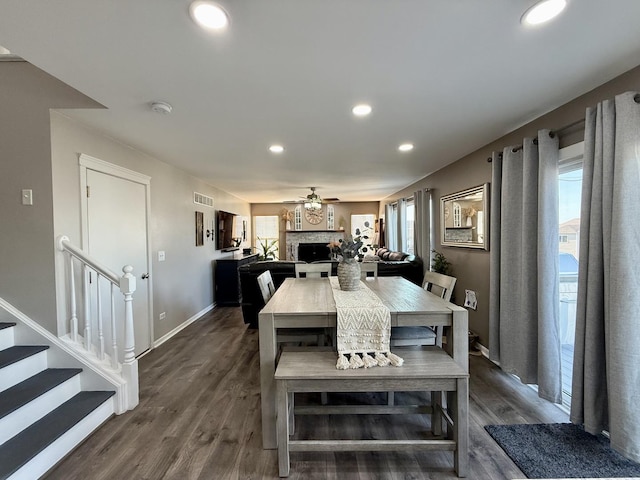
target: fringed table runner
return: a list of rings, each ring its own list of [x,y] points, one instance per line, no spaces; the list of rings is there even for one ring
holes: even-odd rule
[[[392,365],[400,367],[403,363],[403,359],[390,352],[390,343],[391,321],[390,312],[375,293],[360,282],[360,289],[353,291],[344,291],[340,289],[337,277],[329,277],[336,306],[337,314],[337,341],[338,359],[336,369],[343,369]]]

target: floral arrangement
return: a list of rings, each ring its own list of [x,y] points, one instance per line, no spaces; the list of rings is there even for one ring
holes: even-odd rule
[[[363,240],[369,239],[368,235],[364,235],[359,229],[356,229],[356,237],[347,236],[344,240],[332,241],[327,244],[332,254],[340,256],[344,259],[362,258],[369,249],[364,245]],[[365,222],[365,227],[370,229],[368,222]]]
[[[285,208],[283,208],[280,213],[281,215],[282,220],[287,221],[293,221],[293,211],[291,211]]]
[[[472,217],[476,215],[477,211],[473,206],[468,207],[470,208],[465,208],[462,210],[462,214],[466,217]]]

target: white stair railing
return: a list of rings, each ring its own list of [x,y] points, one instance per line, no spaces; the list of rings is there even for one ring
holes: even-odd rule
[[[66,236],[58,236],[57,241],[57,248],[64,254],[66,271],[65,294],[69,316],[68,334],[67,339],[76,349],[100,367],[119,374],[126,383],[125,410],[133,409],[138,403],[138,367],[135,352],[133,313],[133,294],[136,289],[136,278],[132,273],[133,267],[129,265],[122,267],[124,273],[120,276],[72,244]],[[78,317],[79,306],[83,313]],[[77,286],[77,281],[81,282],[81,287]]]

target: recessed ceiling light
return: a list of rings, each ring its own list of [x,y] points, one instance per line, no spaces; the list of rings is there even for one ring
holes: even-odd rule
[[[414,149],[414,145],[410,143],[405,143],[400,145],[399,144],[398,150],[402,152],[408,152]]]
[[[284,147],[282,145],[274,144],[269,147],[269,150],[273,153],[281,153],[284,151]]]
[[[521,24],[528,26],[533,26],[542,24],[547,22],[554,18],[563,11],[567,4],[567,0],[543,0],[538,2],[526,11],[521,18]]]
[[[355,106],[354,106],[352,110],[352,113],[357,116],[366,116],[370,114],[372,110],[371,106],[367,104],[359,104]]]
[[[221,30],[227,27],[229,21],[228,16],[224,9],[215,3],[210,1],[198,0],[190,3],[190,14],[197,24],[206,29],[211,30]]]

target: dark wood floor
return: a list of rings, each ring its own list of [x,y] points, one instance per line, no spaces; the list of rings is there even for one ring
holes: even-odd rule
[[[245,328],[239,308],[217,308],[141,359],[139,365],[141,383],[139,406],[133,411],[110,420],[48,475],[49,479],[111,480],[118,479],[269,479],[278,477],[276,451],[262,449],[259,379],[258,331]],[[539,399],[533,391],[505,374],[484,357],[470,356],[470,480],[504,480],[525,477],[482,428],[488,424],[567,422],[567,416],[555,406]],[[291,479],[428,479],[439,480],[455,478],[451,452],[425,452],[412,454],[343,452],[339,453],[292,453]],[[344,429],[347,435],[357,433],[366,438],[401,438],[419,434],[424,425],[418,415],[380,416],[302,417],[297,424],[299,436],[321,438],[323,432]]]

